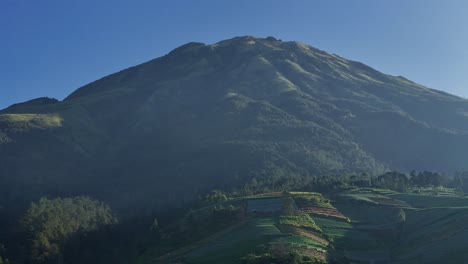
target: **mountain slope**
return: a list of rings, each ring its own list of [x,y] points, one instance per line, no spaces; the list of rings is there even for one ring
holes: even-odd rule
[[[124,207],[151,201],[156,206],[170,202],[188,200],[207,189],[240,187],[254,179],[270,185],[292,184],[284,178],[345,173],[378,173],[388,169],[408,170],[412,169],[446,171],[468,169],[464,158],[468,153],[468,100],[418,85],[404,78],[385,75],[361,63],[348,60],[297,42],[285,42],[272,38],[237,37],[214,44],[188,43],[162,57],[108,76],[78,89],[61,102],[45,98],[12,106],[0,112],[0,192],[5,200],[14,200],[20,195],[25,202],[44,194],[54,195],[89,194]],[[28,197],[23,196],[24,187],[32,190]]]

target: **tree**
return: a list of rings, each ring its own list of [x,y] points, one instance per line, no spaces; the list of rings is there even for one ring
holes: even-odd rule
[[[294,201],[293,198],[289,197],[285,197],[283,200],[282,210],[282,214],[286,215],[290,215],[294,213],[295,209],[294,205]]]
[[[402,192],[407,190],[408,185],[409,181],[405,174],[404,174],[397,172],[388,172],[384,174],[377,177],[377,181],[380,186],[388,189]]]
[[[150,230],[152,232],[158,232],[160,228],[159,226],[159,222],[158,222],[157,218],[154,218],[154,219],[151,225]]]
[[[406,222],[406,214],[404,210],[402,209],[400,209],[397,216],[397,222],[402,223]]]
[[[461,175],[457,173],[453,179],[450,187],[454,188],[458,191],[463,192],[464,190],[464,181]]]
[[[0,264],[3,264],[7,261],[3,261],[3,257],[5,253],[5,246],[2,244],[0,244]]]
[[[404,210],[402,209],[400,209],[397,215],[396,232],[396,238],[398,241],[401,240],[404,233],[404,226],[406,222],[406,214]]]
[[[414,185],[420,187],[435,187],[443,185],[447,183],[448,181],[447,177],[438,173],[434,172],[426,171],[422,171],[424,172],[419,172],[418,174],[414,173],[411,174],[410,182]]]
[[[72,236],[79,233],[94,231],[103,226],[115,224],[117,221],[113,215],[110,208],[104,204],[86,197],[73,197],[75,198],[56,199],[50,200],[46,198],[41,198],[38,203],[32,203],[30,207],[22,219],[21,222],[22,227],[26,230],[30,238],[31,258],[36,261],[43,262],[55,259],[59,260],[63,253],[63,248],[68,239]]]
[[[226,193],[223,192],[219,190],[213,190],[208,194],[206,195],[204,200],[208,203],[221,202],[228,200]]]

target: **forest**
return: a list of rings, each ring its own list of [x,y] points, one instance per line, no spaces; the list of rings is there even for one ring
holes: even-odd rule
[[[190,212],[201,206],[219,203],[238,198],[267,193],[296,191],[297,192],[316,192],[328,197],[350,190],[362,188],[372,188],[385,189],[402,193],[430,193],[434,195],[450,188],[463,197],[464,173],[458,173],[452,178],[439,173],[427,171],[418,172],[414,170],[407,174],[393,171],[377,176],[370,176],[365,174],[342,176],[313,177],[309,178],[293,176],[283,178],[263,180],[252,178],[244,187],[221,190],[214,190],[199,194],[199,198],[188,202],[172,210],[160,210],[150,207],[146,213],[138,215],[120,215],[103,202],[84,196],[75,197],[53,198],[44,197],[33,203],[18,216],[14,210],[8,211],[8,207],[2,207],[0,231],[1,232],[0,263],[25,263],[38,264],[61,263],[133,263],[150,247],[159,244],[163,245],[158,249],[163,252],[184,244],[190,243],[208,233],[224,228],[242,218],[244,213],[235,205],[215,207],[209,214],[201,217]],[[261,257],[246,257],[246,263],[270,263],[267,256]],[[298,261],[298,256],[278,254],[277,258],[291,259],[283,263],[316,263]],[[295,198],[299,204],[301,199]]]

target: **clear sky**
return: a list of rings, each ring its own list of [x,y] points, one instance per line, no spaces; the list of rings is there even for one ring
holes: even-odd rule
[[[468,1],[464,0],[270,0],[149,0],[145,1],[135,0],[81,0],[77,1],[57,0],[0,0],[0,108],[19,102],[42,96],[47,96],[62,99],[81,86],[112,73],[163,55],[176,47],[191,41],[211,43],[241,35],[274,36],[283,40],[297,40],[350,59],[361,61],[385,73],[404,76],[429,87],[468,97]]]

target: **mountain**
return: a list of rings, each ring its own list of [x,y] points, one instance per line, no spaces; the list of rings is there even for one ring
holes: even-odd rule
[[[102,199],[122,208],[132,208],[143,203],[158,206],[176,201],[186,201],[211,188],[239,188],[247,184],[253,186],[260,181],[265,185],[293,184],[295,178],[350,173],[377,174],[387,170],[431,170],[445,172],[468,169],[468,100],[419,85],[404,78],[386,75],[363,64],[340,57],[298,42],[284,42],[273,37],[257,38],[248,36],[235,38],[208,45],[201,43],[188,43],[159,58],[105,77],[78,89],[62,101],[49,98],[41,98],[12,106],[0,111],[0,199],[5,203],[26,204],[42,195],[55,196],[88,195]]]

